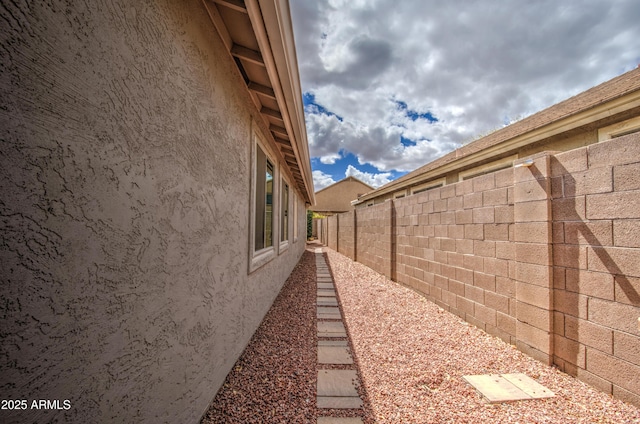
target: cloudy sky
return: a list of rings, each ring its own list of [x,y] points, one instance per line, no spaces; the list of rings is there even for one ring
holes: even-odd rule
[[[305,107],[305,112],[316,190],[349,176],[355,176],[376,188],[434,159],[479,136],[536,112],[634,68],[640,64],[640,3],[636,0],[464,0],[450,1],[416,0],[290,0]]]

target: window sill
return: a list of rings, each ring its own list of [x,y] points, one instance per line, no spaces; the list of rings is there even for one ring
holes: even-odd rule
[[[251,259],[249,266],[249,273],[251,273],[263,266],[275,258],[275,247],[269,247],[254,253],[253,257]]]

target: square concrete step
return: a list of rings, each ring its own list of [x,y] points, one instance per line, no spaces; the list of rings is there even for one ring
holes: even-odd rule
[[[334,297],[337,295],[336,294],[335,290],[325,289],[318,289],[317,292],[317,296],[320,297]]]
[[[320,319],[340,319],[342,318],[338,307],[328,306],[318,306],[317,309],[317,318]]]
[[[318,370],[317,391],[317,396],[342,397],[359,397],[356,387],[357,381],[357,374],[355,370]]]
[[[343,346],[325,346],[319,345],[317,357],[318,357],[318,363],[323,364],[353,364],[353,360],[349,352],[347,347]]]
[[[362,407],[363,403],[360,397],[340,397],[318,396],[317,399],[317,407],[323,409],[358,409]]]
[[[318,297],[316,302],[318,306],[338,306],[337,298],[333,297]]]
[[[362,419],[358,417],[318,417],[317,424],[359,424],[364,423]]]
[[[355,370],[321,370],[318,372],[317,391],[317,404],[318,408],[329,409],[329,408],[342,409],[362,408],[362,401],[359,396],[357,390],[357,375]]]
[[[348,346],[348,342],[345,340],[318,340],[318,346],[341,346],[345,347]]]
[[[318,282],[317,284],[317,288],[320,289],[327,289],[334,290],[335,288],[335,286],[330,282]]]
[[[347,337],[346,330],[342,322],[317,322],[317,333],[318,337]]]

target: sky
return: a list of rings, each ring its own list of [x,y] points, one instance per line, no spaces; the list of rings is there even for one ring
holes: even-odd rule
[[[377,188],[473,140],[633,69],[640,65],[640,2],[636,0],[451,0],[290,0],[314,181],[316,191],[352,175]]]

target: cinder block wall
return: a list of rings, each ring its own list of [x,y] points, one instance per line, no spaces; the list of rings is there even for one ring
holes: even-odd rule
[[[355,226],[356,254],[358,261],[387,276],[420,292],[443,308],[511,344],[538,360],[550,363],[604,391],[636,405],[640,405],[640,252],[640,133],[563,153],[545,152],[517,161],[514,167],[415,195],[356,210]],[[338,237],[345,247],[353,233],[341,225]],[[352,219],[341,215],[341,222]]]
[[[555,155],[552,159],[554,298],[554,363],[566,372],[624,400],[640,406],[640,332],[638,328],[640,307],[640,134],[633,134],[607,142]]]
[[[327,228],[328,231],[327,236],[327,244],[331,249],[338,250],[338,220],[337,215],[327,217],[327,221],[328,225]]]
[[[356,246],[356,254],[359,262],[390,278],[391,278],[392,222],[392,213],[393,203],[389,201],[381,204],[358,210],[357,215]]]
[[[339,231],[338,232],[338,251],[353,260],[356,260],[355,253],[355,211],[351,211],[343,214],[337,215]]]
[[[396,218],[397,281],[415,288],[440,306],[492,334],[514,344],[516,340],[515,283],[513,275],[515,271],[513,250],[508,246],[513,239],[513,169],[508,169],[394,201]]]

